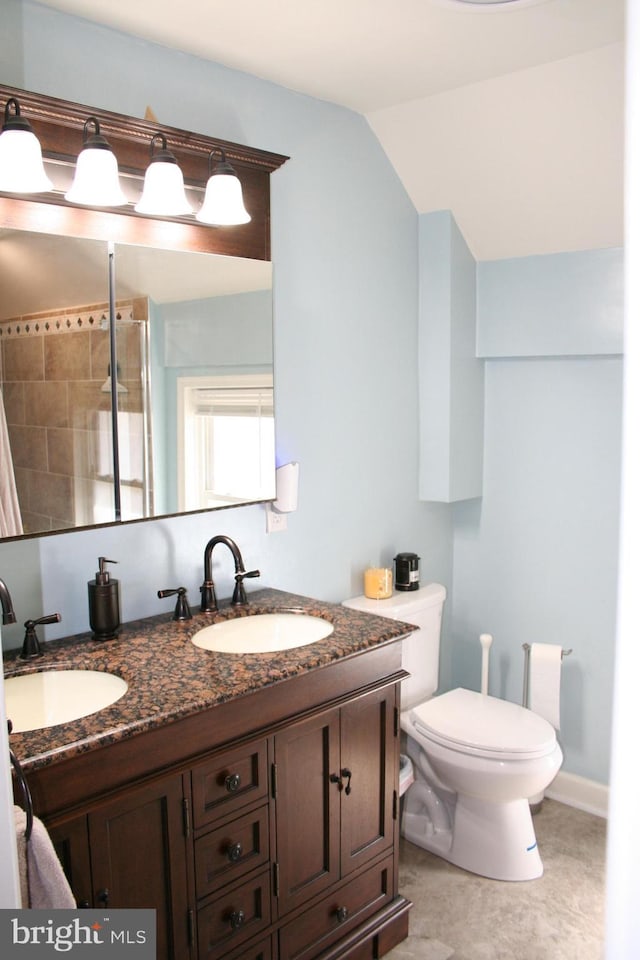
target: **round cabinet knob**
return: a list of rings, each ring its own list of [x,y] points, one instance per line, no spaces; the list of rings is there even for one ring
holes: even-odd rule
[[[241,783],[241,778],[239,774],[230,774],[226,776],[224,783],[225,787],[228,792],[232,793],[236,792],[239,788]]]
[[[230,862],[236,862],[241,859],[242,853],[242,846],[240,842],[236,842],[229,845],[227,849],[227,856]]]
[[[235,930],[242,927],[245,921],[245,913],[241,910],[236,911],[232,911],[229,917],[230,927]]]
[[[342,907],[337,908],[336,913],[337,919],[340,924],[347,920],[349,912],[347,907],[342,906]]]
[[[96,898],[99,903],[105,907],[109,905],[109,900],[110,892],[108,888],[104,888],[99,890]]]

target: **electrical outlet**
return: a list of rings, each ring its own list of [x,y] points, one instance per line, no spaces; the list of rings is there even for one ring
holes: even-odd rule
[[[270,504],[266,504],[266,525],[267,533],[279,532],[287,529],[287,514],[276,511]]]

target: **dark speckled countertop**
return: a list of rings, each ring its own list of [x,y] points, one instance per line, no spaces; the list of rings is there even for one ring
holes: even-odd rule
[[[116,640],[97,642],[87,633],[42,644],[44,656],[32,662],[21,661],[18,650],[5,654],[5,677],[50,669],[78,669],[101,670],[117,674],[129,683],[127,692],[115,704],[79,720],[29,732],[11,734],[10,745],[27,770],[57,762],[161,726],[342,659],[354,656],[374,646],[396,640],[414,629],[409,624],[360,612],[346,607],[267,588],[249,593],[249,606],[233,609],[224,601],[216,615],[195,612],[192,620],[181,623],[172,620],[172,605],[166,613],[124,624]],[[215,653],[197,648],[189,639],[204,626],[234,617],[273,612],[299,612],[321,617],[335,625],[329,637],[304,646],[275,653],[242,655]]]

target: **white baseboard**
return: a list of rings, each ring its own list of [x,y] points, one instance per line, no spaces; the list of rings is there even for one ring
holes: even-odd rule
[[[545,792],[545,796],[573,807],[604,818],[608,816],[609,787],[592,780],[573,774],[560,771]]]

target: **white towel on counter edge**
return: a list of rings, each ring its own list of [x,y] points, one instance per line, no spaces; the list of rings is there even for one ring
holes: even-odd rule
[[[31,836],[28,841],[25,836],[26,822],[26,812],[16,805],[14,811],[21,893],[23,908],[42,909],[76,909],[76,902],[49,835],[44,825],[37,817],[33,817],[33,826]]]

